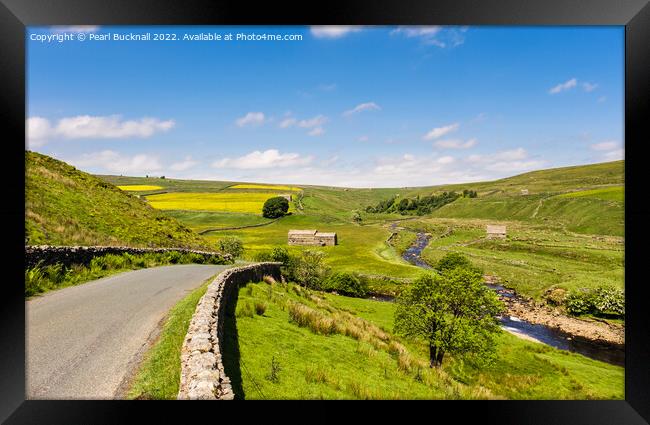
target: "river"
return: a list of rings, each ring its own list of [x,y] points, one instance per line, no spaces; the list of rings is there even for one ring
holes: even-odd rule
[[[531,339],[554,347],[562,350],[566,350],[578,353],[590,358],[620,366],[624,366],[624,350],[617,348],[594,343],[588,340],[570,335],[557,329],[540,324],[533,324],[514,316],[501,316],[500,321],[503,329],[526,339]],[[433,268],[421,258],[421,253],[430,241],[430,235],[418,231],[415,243],[401,255],[405,260],[417,266],[429,270]],[[499,285],[487,284],[502,298],[517,297],[516,293]]]

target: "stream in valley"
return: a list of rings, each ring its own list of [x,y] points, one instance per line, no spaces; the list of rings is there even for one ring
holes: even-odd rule
[[[587,339],[574,336],[557,329],[540,324],[533,324],[514,316],[500,316],[501,326],[507,331],[521,336],[526,339],[531,339],[561,349],[579,353],[587,357],[624,367],[624,350],[619,347],[614,347],[595,343]],[[402,256],[405,260],[419,267],[430,270],[433,268],[421,258],[422,251],[429,243],[431,236],[425,233],[418,232],[415,243],[405,251]],[[502,300],[513,299],[518,299],[518,295],[512,290],[507,289],[500,285],[488,284],[488,286],[496,292]]]

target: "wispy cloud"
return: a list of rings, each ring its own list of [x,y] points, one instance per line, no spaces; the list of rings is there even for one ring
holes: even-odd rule
[[[82,115],[60,119],[56,125],[52,125],[48,119],[41,117],[31,117],[27,119],[27,135],[30,146],[39,146],[54,138],[75,139],[109,139],[132,138],[147,138],[158,132],[166,132],[175,126],[175,120],[162,120],[155,118],[143,118],[136,120],[123,120],[120,115],[102,116]]]
[[[341,38],[351,33],[358,32],[362,30],[363,26],[344,26],[328,25],[326,26],[311,26],[310,29],[311,34],[315,37],[318,38],[332,39]]]
[[[284,129],[292,127],[297,127],[310,130],[307,134],[310,136],[320,136],[325,134],[325,130],[322,126],[330,120],[327,117],[321,114],[310,118],[300,120],[294,117],[289,114],[279,123],[279,127]]]
[[[587,82],[583,82],[582,85],[584,91],[587,92],[591,92],[595,90],[598,86],[598,84],[592,83],[594,84]]]
[[[433,45],[441,48],[454,47],[464,44],[467,27],[455,27],[451,26],[447,27],[439,26],[400,26],[390,32],[391,36],[403,36],[407,38],[416,38],[420,40],[423,45]]]
[[[608,140],[610,141],[605,141],[590,145],[591,149],[598,151],[607,151],[615,149],[621,147],[621,143],[618,141],[612,140]]]
[[[423,140],[428,140],[437,139],[445,135],[455,131],[460,127],[460,123],[455,123],[440,127],[434,128],[427,133],[423,136]]]
[[[380,106],[373,102],[366,102],[368,103],[363,103],[359,104],[352,109],[348,110],[343,113],[344,116],[350,116],[361,112],[368,111],[377,110],[381,110]]]
[[[549,90],[549,94],[557,94],[563,91],[564,91],[568,90],[577,86],[577,78],[573,78],[563,83],[561,83],[553,87]]]
[[[477,139],[473,138],[465,141],[458,139],[441,140],[434,142],[434,146],[444,149],[467,149],[472,147],[477,144]]]
[[[624,148],[622,144],[619,140],[608,140],[601,142],[590,145],[590,149],[595,151],[600,152],[603,159],[609,161],[624,159]]]
[[[316,127],[309,131],[308,134],[310,136],[320,136],[324,134],[325,132],[325,130],[321,127]]]
[[[264,151],[257,150],[236,158],[224,158],[212,163],[212,167],[217,168],[252,169],[262,169],[274,167],[287,167],[305,165],[311,163],[314,158],[313,156],[302,156],[297,153],[282,153],[275,149],[269,149]]]
[[[239,118],[235,121],[236,125],[240,127],[251,126],[258,126],[264,124],[266,121],[265,113],[261,112],[249,112],[244,116]]]

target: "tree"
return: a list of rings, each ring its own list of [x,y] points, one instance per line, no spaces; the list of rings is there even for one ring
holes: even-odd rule
[[[474,267],[471,263],[465,256],[460,253],[456,252],[449,252],[436,263],[435,269],[441,272],[459,267],[477,270],[475,271],[480,272],[479,269]]]
[[[362,222],[362,218],[360,212],[357,210],[353,210],[351,214],[351,218],[356,224],[360,224]]]
[[[243,242],[239,238],[230,236],[231,237],[225,237],[219,240],[218,244],[220,251],[226,253],[231,254],[235,258],[239,257],[243,253],[244,249]]]
[[[263,206],[263,216],[267,218],[278,218],[284,216],[287,212],[289,208],[289,203],[287,199],[283,197],[274,197],[267,199]]]
[[[320,289],[324,278],[328,271],[328,269],[324,264],[324,259],[325,255],[323,252],[314,250],[304,250],[302,253],[295,266],[295,276],[298,282],[299,283],[311,289]]]
[[[494,336],[499,332],[499,323],[496,317],[503,309],[503,305],[494,292],[484,285],[481,274],[471,269],[457,267],[438,275],[428,273],[418,278],[398,296],[394,327],[396,333],[409,337],[423,337],[429,344],[430,367],[440,367],[446,353],[471,357],[479,361],[488,361],[494,356],[495,348]]]

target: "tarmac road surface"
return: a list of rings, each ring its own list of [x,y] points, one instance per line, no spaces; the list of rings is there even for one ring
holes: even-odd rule
[[[26,302],[26,385],[27,399],[109,399],[122,398],[125,384],[139,363],[143,354],[155,338],[169,309],[208,278],[233,265],[199,265],[189,264],[157,267],[126,272],[76,286],[50,292]]]

